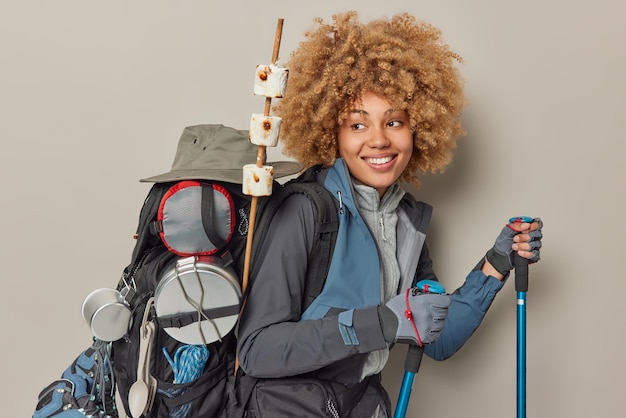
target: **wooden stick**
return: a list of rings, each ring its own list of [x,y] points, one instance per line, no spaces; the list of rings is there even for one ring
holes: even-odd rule
[[[246,246],[244,266],[242,281],[242,293],[245,293],[248,285],[250,269],[252,242],[254,234],[254,227],[256,216],[258,201],[258,196],[252,196],[250,214],[249,225]],[[284,19],[280,18],[279,17],[277,25],[274,43],[271,63],[274,64],[278,59],[283,27]],[[266,157],[266,146],[262,145],[259,145],[256,162],[257,167],[261,167],[264,165]],[[269,116],[271,108],[271,98],[266,96],[264,111],[264,116]]]
[[[249,221],[248,233],[246,243],[244,266],[242,281],[242,293],[244,297],[240,311],[240,316],[243,311],[247,299],[245,294],[248,286],[251,258],[252,243],[254,234],[254,230],[258,201],[258,196],[252,196]],[[278,59],[284,19],[279,18],[277,25],[273,49],[271,64],[274,64]],[[265,162],[265,156],[266,146],[259,145],[256,162],[257,167],[262,167]],[[269,116],[271,108],[271,98],[266,96],[264,111],[264,116]],[[234,369],[236,375],[240,364],[238,354],[236,354]]]

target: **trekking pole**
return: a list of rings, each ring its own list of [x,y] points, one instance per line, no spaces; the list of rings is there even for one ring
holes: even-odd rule
[[[515,288],[517,295],[517,368],[516,372],[517,378],[517,418],[526,418],[526,296],[528,289],[528,260],[515,253],[514,263],[515,271]],[[532,222],[533,219],[529,217],[517,217],[509,219],[511,223],[520,222]]]
[[[406,356],[404,368],[405,370],[394,415],[394,418],[405,418],[412,390],[415,375],[419,370],[423,354],[423,346],[417,345],[409,345]],[[422,280],[416,284],[416,288],[425,293],[436,293],[438,294],[445,293],[445,288],[438,282],[430,280]]]
[[[528,288],[528,261],[524,258],[516,254],[515,257],[515,286],[517,294],[517,418],[526,418],[526,295]]]

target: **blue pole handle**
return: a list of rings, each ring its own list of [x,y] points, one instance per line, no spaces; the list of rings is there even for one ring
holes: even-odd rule
[[[403,378],[398,400],[393,418],[405,418],[408,407],[413,385],[415,375],[419,370],[423,353],[423,348],[416,345],[409,345],[405,361],[405,372]]]

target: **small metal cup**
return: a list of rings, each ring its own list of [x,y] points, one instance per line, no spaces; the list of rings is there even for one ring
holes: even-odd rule
[[[131,315],[131,310],[119,291],[109,288],[101,288],[95,290],[88,295],[85,299],[82,306],[82,315],[87,324],[95,337],[103,341],[115,341],[123,337],[127,332]]]

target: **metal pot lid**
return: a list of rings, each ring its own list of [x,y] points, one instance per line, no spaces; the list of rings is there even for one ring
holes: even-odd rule
[[[232,268],[224,267],[218,257],[206,256],[180,259],[163,274],[155,292],[154,304],[158,323],[172,338],[187,344],[208,344],[220,340],[233,329],[238,319],[241,300],[241,290],[236,276]]]

